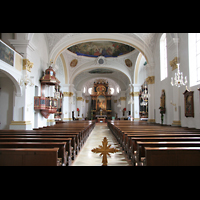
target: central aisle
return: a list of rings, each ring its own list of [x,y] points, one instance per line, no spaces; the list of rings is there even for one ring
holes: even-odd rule
[[[88,138],[86,142],[79,153],[77,157],[71,166],[101,166],[102,164],[102,157],[98,156],[101,154],[97,154],[90,151],[94,148],[99,147],[99,145],[102,145],[102,141],[105,136],[108,140],[108,144],[111,144],[111,148],[114,147],[116,148],[120,151],[114,154],[111,153],[111,159],[108,155],[108,166],[132,166],[130,161],[127,160],[124,153],[123,153],[121,148],[116,139],[109,129],[106,123],[96,123],[95,127]]]

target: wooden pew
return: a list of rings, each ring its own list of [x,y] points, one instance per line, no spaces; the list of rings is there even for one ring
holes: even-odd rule
[[[146,160],[145,158],[144,166],[200,166],[200,147],[145,147],[145,154]]]
[[[124,141],[124,147],[125,151],[128,155],[130,158],[131,154],[131,147],[132,143],[131,138],[134,137],[200,137],[200,134],[190,133],[173,132],[158,133],[152,132],[154,133],[139,133],[127,134],[126,137],[127,140]],[[123,147],[123,144],[122,145]]]
[[[18,142],[18,146],[17,148],[22,147],[26,147],[26,148],[30,147],[35,148],[38,146],[48,147],[44,145],[48,144],[49,142],[49,146],[54,147],[58,143],[65,142],[65,150],[65,155],[68,154],[67,159],[63,155],[64,153],[62,153],[60,147],[58,152],[60,157],[60,153],[61,154],[62,162],[64,161],[63,166],[66,162],[63,160],[67,160],[67,164],[70,165],[71,163],[71,159],[74,159],[76,154],[78,154],[78,152],[85,141],[94,127],[95,125],[95,121],[91,122],[68,123],[56,124],[56,125],[40,129],[34,130],[0,130],[0,143],[5,143],[4,147],[15,147],[11,145],[15,145],[16,148],[16,142],[17,144]],[[74,150],[73,152],[74,152],[72,155],[72,146]]]
[[[57,135],[59,134],[50,134],[46,133],[46,134],[39,133],[35,134],[31,132],[30,134],[27,130],[27,132],[17,134],[12,132],[8,132],[5,134],[0,134],[0,139],[3,138],[70,138],[72,139],[71,143],[72,159],[74,160],[76,156],[77,153],[78,155],[78,151],[77,148],[78,150],[77,144],[79,144],[78,140],[77,135],[65,134]]]
[[[131,140],[132,140],[131,153],[131,159],[133,164],[135,164],[135,156],[134,152],[137,151],[137,141],[148,142],[154,142],[171,141],[200,141],[200,137],[132,137]]]
[[[167,141],[161,142],[145,142],[137,141],[137,150],[136,165],[139,166],[143,166],[143,165],[145,158],[145,147],[200,147],[200,141],[181,141],[165,142]]]
[[[59,148],[58,153],[58,158],[59,158],[63,159],[61,161],[62,166],[66,166],[68,164],[67,162],[68,152],[65,151],[66,147],[66,142],[0,142],[0,148],[56,148],[54,147]]]
[[[21,137],[19,138],[13,138],[15,137],[11,138],[7,137],[9,138],[0,138],[0,142],[66,142],[66,147],[65,145],[66,149],[64,150],[68,152],[68,156],[67,161],[68,165],[71,165],[71,159],[72,155],[71,148],[71,140],[73,139],[69,138],[24,138],[26,137],[22,138]]]
[[[138,159],[136,163],[141,162],[141,157],[139,154],[138,143],[143,143],[147,142],[152,145],[156,143],[159,147],[159,143],[161,143],[165,141],[167,142],[174,147],[176,147],[169,143],[174,141],[174,145],[182,145],[188,147],[188,142],[193,147],[193,143],[196,142],[196,143],[200,142],[200,130],[180,127],[175,127],[155,125],[155,124],[151,125],[143,122],[144,123],[136,122],[138,123],[127,121],[129,122],[122,121],[118,122],[114,121],[109,121],[107,122],[108,126],[122,146],[122,147],[131,159],[134,164],[135,162],[135,157],[134,152],[138,152]],[[164,147],[164,143],[163,145],[161,144],[162,147]],[[144,152],[142,152],[142,155],[144,155]],[[142,148],[144,147],[139,147]]]
[[[23,148],[0,148],[0,166],[58,166],[57,162],[58,156],[58,152],[59,148],[29,148],[31,149]]]

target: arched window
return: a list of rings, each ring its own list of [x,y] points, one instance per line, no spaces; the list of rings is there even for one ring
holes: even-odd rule
[[[167,42],[166,33],[163,33],[160,39],[160,75],[161,81],[168,77],[167,59]]]
[[[188,37],[189,55],[189,62],[190,80],[190,87],[195,85],[200,84],[200,33],[188,33]]]
[[[111,92],[111,94],[114,94],[114,90],[115,92],[114,88],[110,88]]]
[[[88,91],[89,94],[92,94],[92,88],[89,88]]]

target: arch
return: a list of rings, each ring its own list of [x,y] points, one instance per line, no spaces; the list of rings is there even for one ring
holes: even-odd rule
[[[65,84],[68,84],[68,68],[67,68],[65,60],[63,55],[61,52],[60,57],[61,59],[63,64],[65,76]]]
[[[106,40],[123,43],[131,46],[139,50],[145,57],[147,61],[147,63],[152,62],[153,62],[153,55],[150,49],[145,43],[138,39],[137,38],[122,34],[123,33],[100,33],[102,34],[96,33],[85,33],[81,34],[73,34],[64,36],[53,48],[50,53],[50,60],[51,58],[55,64],[56,60],[61,53],[66,49],[71,46],[79,43],[91,41],[97,41]]]
[[[69,84],[73,84],[76,77],[82,73],[90,70],[96,68],[96,66],[92,63],[95,63],[91,61],[90,63],[86,63],[80,66],[77,69],[71,76],[69,82]],[[123,71],[111,65],[106,64],[100,68],[104,68],[114,70],[119,72],[126,76],[129,81],[129,84],[133,83],[132,82],[132,80],[130,74],[128,72],[126,73]],[[106,77],[105,74],[104,77]],[[116,79],[115,81],[117,82]]]
[[[139,54],[136,61],[134,73],[134,84],[137,84],[138,82],[138,77],[140,62],[142,58],[142,53],[139,53]]]
[[[15,87],[14,86],[15,90],[15,95],[19,97],[22,96],[22,91],[20,86],[18,82],[15,78],[16,77],[12,77],[14,76],[5,70],[4,69],[0,69],[0,73],[1,71],[3,73],[11,79]]]

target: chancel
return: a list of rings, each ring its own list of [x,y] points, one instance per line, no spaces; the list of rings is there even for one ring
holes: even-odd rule
[[[120,151],[108,158],[111,165],[135,166],[152,165],[199,165],[197,153],[200,141],[199,136],[200,122],[200,88],[200,33],[0,33],[0,165],[59,165],[63,166],[76,165],[99,165],[96,155],[91,153],[91,149],[95,148],[100,143],[104,137],[108,138],[108,142],[115,146]],[[180,157],[178,161],[173,159],[173,155]]]
[[[110,94],[109,85],[108,81],[107,81],[103,79],[97,79],[94,83],[94,85],[92,89],[91,100],[91,111],[94,118],[94,119],[97,118],[99,122],[100,121],[103,120],[104,123],[105,121],[105,119],[111,119],[112,110],[111,109],[111,99],[112,95]]]

